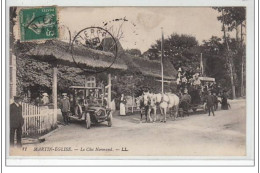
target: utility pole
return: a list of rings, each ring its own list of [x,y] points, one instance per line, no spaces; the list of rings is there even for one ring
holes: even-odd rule
[[[202,52],[200,55],[200,65],[201,71],[201,75],[204,76],[204,70],[203,61]]]
[[[163,46],[164,42],[163,44],[164,41],[163,28],[162,26],[161,31],[162,29],[162,33],[161,48],[161,69],[162,83],[162,95],[164,92],[164,71],[163,64],[164,50]]]

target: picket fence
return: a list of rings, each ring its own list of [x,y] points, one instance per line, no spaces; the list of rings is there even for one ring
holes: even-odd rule
[[[53,113],[54,113],[53,109],[43,109],[42,107],[26,103],[22,103],[22,113],[24,120],[24,124],[22,128],[23,130],[23,135],[27,136],[28,135],[32,135],[41,134],[46,132],[52,129],[53,125],[56,123],[54,119]]]
[[[140,110],[140,106],[139,104],[135,102],[135,97],[130,96],[126,96],[126,102],[127,100],[126,105],[126,113],[130,113],[139,112]]]

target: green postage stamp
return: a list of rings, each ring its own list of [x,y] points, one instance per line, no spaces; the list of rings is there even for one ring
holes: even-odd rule
[[[21,41],[39,40],[43,40],[50,39],[58,38],[58,28],[57,11],[56,7],[41,7],[43,8],[22,9],[20,10],[19,17],[20,31],[21,37]]]

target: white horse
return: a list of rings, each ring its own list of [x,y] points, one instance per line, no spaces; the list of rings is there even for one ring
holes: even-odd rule
[[[159,105],[160,101],[160,99],[158,99],[157,94],[151,93],[150,93],[146,96],[148,96],[149,104],[148,115],[150,122],[156,122],[158,117],[157,116],[157,106]],[[153,111],[153,116],[151,116],[151,112]]]
[[[180,101],[179,97],[175,94],[171,93],[164,93],[166,94],[161,94],[161,101],[159,106],[161,111],[161,116],[162,114],[163,118],[161,121],[166,122],[166,117],[167,111],[168,109],[170,113],[170,117],[173,117],[173,119],[177,118],[178,114],[178,110]],[[175,112],[172,116],[172,112],[174,110]]]
[[[161,112],[161,115],[164,117],[159,121],[164,122],[166,122],[166,118],[167,110],[170,110],[170,115],[171,118],[172,116],[172,111],[171,111],[173,109],[175,110],[175,114],[173,116],[174,120],[176,118],[178,114],[178,110],[179,104],[180,101],[178,96],[172,93],[160,94],[161,93],[157,94],[147,92],[146,94],[145,92],[143,96],[144,100],[144,104],[149,106],[147,113],[147,115],[149,119],[150,122],[155,122],[157,119],[157,106],[158,106]],[[153,109],[153,119],[151,116],[151,112]]]

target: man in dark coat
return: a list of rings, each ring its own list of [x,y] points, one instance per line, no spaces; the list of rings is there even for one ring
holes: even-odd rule
[[[67,99],[67,94],[65,93],[61,94],[63,95],[63,100],[62,98],[60,108],[61,110],[65,126],[66,125],[70,124],[69,123],[69,116],[68,114],[70,110],[70,103],[68,97]]]
[[[224,90],[222,95],[221,108],[222,109],[224,110],[228,110],[228,104],[226,91]]]
[[[214,111],[214,105],[215,99],[213,95],[212,95],[210,90],[209,89],[208,94],[206,97],[206,101],[209,115],[208,113],[208,116],[210,116],[210,112],[214,113],[213,114],[213,116],[215,116]]]
[[[14,146],[14,142],[15,132],[16,134],[17,146],[20,147],[22,146],[21,140],[22,134],[22,127],[24,123],[24,120],[22,116],[22,106],[18,103],[20,102],[20,98],[16,96],[14,98],[14,104],[13,102],[10,106],[10,146],[12,147]]]
[[[190,103],[191,101],[191,97],[188,93],[188,91],[186,87],[184,90],[184,94],[182,96],[180,100],[180,104],[179,107],[183,109],[184,113],[186,113],[189,117],[189,111],[188,113]]]
[[[214,110],[216,111],[218,108],[218,104],[219,100],[218,102],[218,96],[217,98],[216,92],[213,91],[214,103]]]

